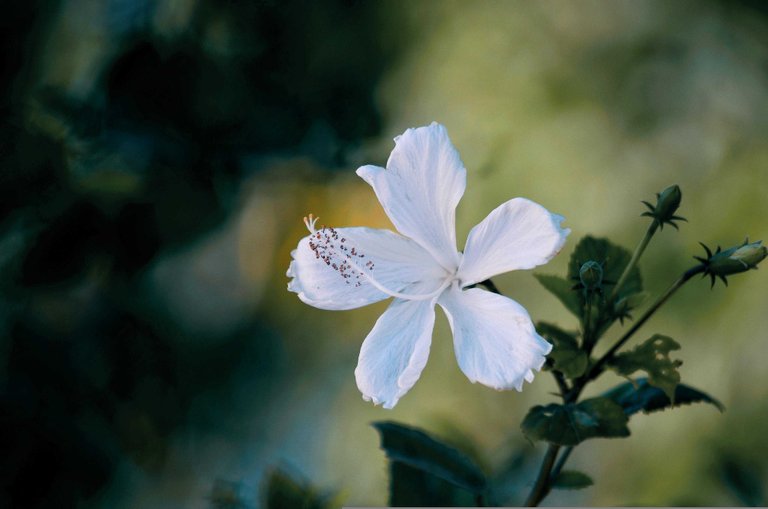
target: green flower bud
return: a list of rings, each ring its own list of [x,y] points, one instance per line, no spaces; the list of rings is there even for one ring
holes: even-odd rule
[[[589,290],[593,290],[599,288],[602,282],[603,276],[603,269],[599,263],[590,260],[583,264],[579,270],[579,275],[580,281],[584,289]]]
[[[750,243],[745,242],[742,246],[734,247],[716,254],[710,258],[708,267],[710,271],[718,275],[728,275],[743,272],[756,267],[756,265],[766,257],[768,251],[765,246],[762,246],[762,241]]]
[[[622,297],[615,302],[613,306],[613,315],[620,320],[623,326],[623,320],[628,318],[632,319],[631,311],[641,305],[648,296],[648,292],[638,292]]]
[[[731,258],[735,260],[739,260],[752,269],[756,269],[758,264],[768,256],[768,250],[766,246],[762,246],[762,241],[760,241],[749,243],[745,240],[745,244],[735,251]]]
[[[703,263],[705,267],[704,274],[710,276],[714,286],[715,276],[719,277],[727,286],[726,276],[739,273],[745,272],[751,269],[757,269],[757,265],[768,256],[768,249],[762,245],[762,241],[752,242],[752,244],[747,239],[742,245],[723,250],[719,246],[713,255],[711,251],[706,245],[702,244],[707,254],[707,258],[694,257]]]
[[[686,221],[686,219],[675,214],[681,202],[682,196],[680,188],[676,185],[672,185],[661,192],[657,194],[657,202],[655,207],[645,201],[642,202],[649,208],[649,211],[642,214],[643,216],[652,217],[657,220],[659,226],[663,229],[663,224],[669,224],[676,228],[678,228],[674,221],[681,220]]]
[[[679,186],[674,185],[667,188],[658,195],[656,210],[661,217],[667,219],[671,219],[681,203],[682,194]]]

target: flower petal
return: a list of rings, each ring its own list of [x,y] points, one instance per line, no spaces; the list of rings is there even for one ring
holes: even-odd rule
[[[441,124],[433,123],[429,126],[406,130],[403,134],[395,139],[396,145],[389,158],[386,169],[370,165],[359,168],[356,173],[372,186],[387,215],[400,233],[415,240],[431,253],[442,266],[452,272],[457,268],[459,260],[455,235],[455,209],[464,192],[466,184],[466,171],[457,151],[451,143],[445,128]]]
[[[355,374],[358,387],[364,399],[391,409],[398,401],[417,381],[428,359],[435,316],[434,308],[435,300],[417,301],[394,299],[388,308],[380,317],[362,345]]]
[[[437,289],[445,278],[445,272],[429,254],[414,241],[390,231],[360,227],[322,229],[302,239],[291,254],[293,259],[286,274],[293,279],[288,284],[288,289],[296,293],[302,301],[317,308],[333,310],[353,309],[388,298],[388,294],[376,288],[366,276],[359,274],[362,270],[381,285],[394,292],[409,293],[431,292]]]
[[[523,198],[514,198],[496,208],[480,223],[470,231],[458,276],[464,287],[484,280],[495,275],[514,270],[529,269],[546,263],[560,251],[571,229],[559,227],[564,217],[549,212],[539,204]]]
[[[446,313],[454,336],[454,347],[459,366],[470,380],[499,390],[514,388],[520,392],[524,381],[533,381],[533,370],[540,370],[545,361],[545,355],[551,351],[551,345],[538,335],[526,310],[516,302],[506,297],[479,289],[461,290],[455,286],[442,294],[438,302]]]

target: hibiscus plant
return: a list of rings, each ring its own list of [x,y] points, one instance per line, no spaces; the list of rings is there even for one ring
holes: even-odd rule
[[[709,249],[662,294],[648,305],[637,263],[655,233],[666,225],[677,228],[682,192],[674,185],[657,194],[656,204],[645,202],[650,225],[633,253],[603,238],[583,237],[573,248],[566,277],[536,274],[536,278],[577,318],[580,327],[575,332],[549,322],[534,323],[523,306],[499,292],[491,277],[514,270],[530,269],[547,263],[564,248],[570,229],[561,227],[564,218],[525,198],[514,198],[500,205],[470,231],[463,252],[457,249],[454,211],[466,188],[466,170],[443,125],[436,124],[408,130],[398,138],[385,168],[370,165],[359,168],[357,174],[371,186],[397,232],[372,228],[319,226],[313,216],[304,219],[309,231],[292,253],[288,288],[307,304],[326,310],[346,310],[393,298],[363,342],[354,376],[364,399],[388,409],[394,407],[418,379],[427,362],[437,306],[442,308],[451,327],[457,363],[468,379],[498,390],[523,388],[524,382],[532,382],[535,370],[550,372],[557,387],[556,402],[532,407],[522,421],[522,431],[529,440],[548,444],[527,498],[512,501],[537,506],[553,488],[579,489],[593,484],[588,475],[564,468],[574,447],[590,438],[629,436],[628,420],[632,416],[699,401],[723,408],[715,398],[680,382],[679,361],[671,356],[681,346],[672,338],[656,333],[630,349],[624,346],[677,290],[696,275],[709,276],[713,286],[718,277],[727,285],[727,276],[754,269],[768,254],[760,242],[746,242],[728,249]],[[497,505],[503,491],[467,455],[425,431],[400,423],[385,421],[375,423],[390,464],[390,505]],[[603,394],[583,397],[590,382],[610,371],[627,379]],[[623,331],[601,355],[594,355],[595,347],[617,320]]]

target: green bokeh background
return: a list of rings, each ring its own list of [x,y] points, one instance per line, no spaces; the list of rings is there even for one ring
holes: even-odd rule
[[[632,249],[647,227],[640,202],[674,182],[683,189],[681,232],[665,227],[640,261],[648,291],[657,295],[702,252],[697,242],[727,246],[768,237],[768,12],[761,2],[676,1],[413,2],[144,0],[60,0],[4,6],[0,106],[0,446],[0,505],[11,507],[215,508],[221,490],[236,492],[244,507],[259,507],[264,473],[277,466],[337,496],[346,505],[385,505],[387,467],[370,421],[393,418],[463,443],[489,471],[517,456],[525,467],[508,481],[513,502],[523,499],[542,449],[524,441],[518,426],[529,406],[553,400],[551,376],[541,375],[521,393],[497,392],[468,382],[456,365],[446,320],[438,317],[429,363],[420,380],[391,412],[362,401],[352,376],[360,344],[387,303],[344,312],[316,311],[286,291],[289,254],[306,231],[300,219],[310,211],[335,226],[391,227],[369,187],[353,173],[360,164],[384,164],[397,133],[435,120],[446,126],[468,170],[468,189],[457,211],[458,241],[493,208],[514,196],[526,196],[563,215],[573,232],[563,253],[538,273],[564,274],[571,249],[582,235],[605,236]],[[727,289],[696,280],[688,285],[638,335],[667,334],[682,344],[682,381],[713,394],[728,407],[725,415],[703,405],[632,418],[628,440],[592,440],[573,452],[572,465],[592,475],[597,485],[584,491],[552,493],[548,505],[728,505],[766,502],[756,490],[737,487],[768,482],[768,451],[764,431],[768,418],[768,281],[763,270],[733,277]],[[498,288],[524,305],[533,317],[575,328],[575,320],[525,271],[496,277]],[[607,375],[602,387],[619,382]]]

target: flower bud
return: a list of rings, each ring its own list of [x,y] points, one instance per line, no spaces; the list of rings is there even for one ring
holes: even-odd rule
[[[682,194],[678,185],[673,185],[662,191],[658,196],[656,209],[657,213],[662,219],[667,220],[671,219],[681,203]]]
[[[657,202],[655,207],[645,201],[642,202],[650,209],[641,215],[651,217],[656,219],[661,228],[665,224],[670,224],[677,229],[677,226],[674,221],[679,220],[685,221],[685,218],[674,215],[679,207],[682,197],[681,189],[676,185],[672,185],[657,194]]]
[[[602,282],[603,276],[603,270],[600,264],[597,262],[590,260],[583,264],[579,270],[579,276],[581,284],[585,290],[593,290],[599,288]]]
[[[741,261],[751,268],[756,269],[758,264],[768,256],[768,249],[764,246],[762,246],[762,241],[750,243],[746,242],[738,249],[734,253],[731,258]]]
[[[621,320],[622,325],[625,318],[632,319],[631,311],[641,305],[648,296],[648,292],[638,292],[622,297],[615,302],[613,306],[613,316]]]
[[[743,272],[752,269],[756,269],[758,264],[768,256],[768,249],[762,245],[762,241],[753,242],[751,243],[746,240],[742,245],[723,250],[719,246],[713,255],[711,251],[707,246],[702,244],[707,253],[707,258],[695,257],[705,265],[704,274],[710,276],[714,285],[715,276],[719,277],[727,286],[726,276]]]
[[[728,275],[743,272],[753,268],[768,255],[768,251],[761,241],[750,243],[746,242],[742,245],[715,254],[709,259],[708,270],[717,275]]]

